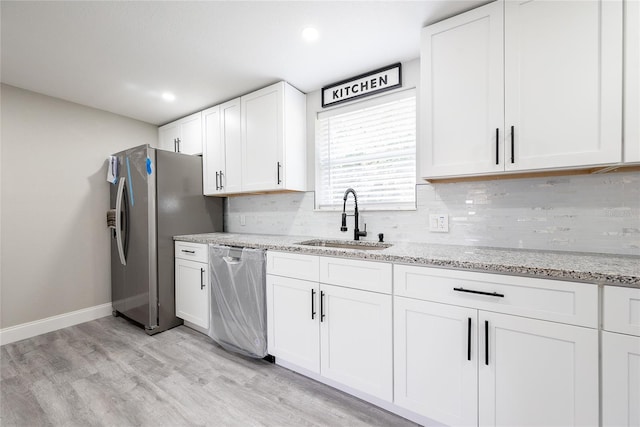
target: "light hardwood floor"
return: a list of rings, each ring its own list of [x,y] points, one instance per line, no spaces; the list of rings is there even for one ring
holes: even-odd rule
[[[181,326],[150,337],[123,319],[110,316],[0,347],[0,426],[296,426],[407,426],[415,424],[339,391],[267,362],[237,356],[222,349],[206,336]]]

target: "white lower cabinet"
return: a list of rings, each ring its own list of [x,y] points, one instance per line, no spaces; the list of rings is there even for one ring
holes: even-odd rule
[[[599,411],[598,380],[598,330],[481,311],[479,315],[479,404],[478,423],[482,426],[512,426],[521,425],[544,426],[598,426]]]
[[[640,426],[640,289],[606,286],[604,290],[603,299],[602,365],[602,416],[603,426]]]
[[[598,425],[598,330],[554,323],[395,296],[395,404],[447,425],[512,425],[564,426],[581,425]]]
[[[330,285],[321,284],[320,288],[321,374],[325,377],[384,400],[392,401],[393,376],[392,365],[392,297],[388,295]]]
[[[203,330],[208,330],[210,314],[209,307],[210,297],[208,251],[206,244],[176,241],[174,245],[175,251],[175,305],[176,316]]]
[[[599,291],[597,286],[589,284],[369,261],[267,251],[267,300],[269,353],[286,366],[345,390],[420,423],[459,426],[597,426],[600,422],[599,338],[598,321]],[[603,403],[603,425],[637,425],[640,418],[640,337],[603,331],[602,347]],[[616,325],[626,319],[640,319],[640,295],[627,295],[615,290],[608,295],[614,309],[605,307],[605,324]],[[636,331],[636,323],[620,325],[621,331]]]
[[[603,426],[640,426],[640,337],[604,331],[602,335],[602,396]]]
[[[477,310],[401,297],[394,297],[394,358],[395,362],[394,381],[394,402],[400,406],[448,425],[476,425],[478,399]]]
[[[306,369],[315,373],[320,373],[320,332],[318,298],[319,290],[319,283],[268,274],[266,279],[268,343],[268,350],[270,354]]]
[[[175,282],[176,302],[176,316],[195,325],[205,329],[209,328],[209,288],[208,284],[209,278],[208,264],[189,260],[176,258],[175,263],[175,270],[176,278]]]
[[[326,261],[323,257],[282,253],[267,251],[267,312],[269,353],[279,359],[327,379],[391,403],[393,390],[392,335],[392,295],[320,282],[319,265]],[[336,273],[335,280],[344,280],[352,273],[346,264],[343,273]],[[391,270],[388,264],[388,288],[391,289]],[[301,263],[310,266],[303,272],[299,271]],[[368,262],[372,268],[384,263]],[[364,268],[367,264],[359,263],[357,268]],[[341,262],[336,257],[330,261]],[[308,280],[300,280],[300,275]],[[366,287],[364,282],[359,286]]]
[[[446,425],[514,426],[519,425],[558,426],[598,425],[599,412],[597,302],[597,287],[592,285],[443,270],[422,267],[394,265],[394,404]],[[529,314],[537,312],[540,318],[531,318],[512,315],[519,311]],[[544,320],[545,316],[552,319],[568,319],[576,325]],[[553,294],[564,301],[553,301]],[[586,328],[575,324],[595,325]]]

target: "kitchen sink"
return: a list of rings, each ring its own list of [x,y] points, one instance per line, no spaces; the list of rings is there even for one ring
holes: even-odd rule
[[[297,243],[300,245],[317,247],[321,247],[343,249],[368,250],[382,250],[391,247],[392,245],[384,243],[351,241],[335,240],[330,240],[315,239]]]

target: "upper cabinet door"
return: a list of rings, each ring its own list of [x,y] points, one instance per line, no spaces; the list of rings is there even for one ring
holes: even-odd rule
[[[158,148],[170,151],[179,152],[185,154],[203,154],[202,125],[202,113],[198,112],[165,125],[158,128],[159,137]]]
[[[178,152],[185,154],[202,154],[203,150],[202,145],[202,132],[201,111],[179,120],[181,130],[180,140],[178,142]]]
[[[157,148],[169,151],[177,151],[177,140],[180,136],[180,126],[178,122],[173,122],[158,128],[158,143]]]
[[[625,58],[624,62],[625,66],[624,97],[624,162],[640,162],[640,3],[636,0],[627,0],[625,3]]]
[[[622,50],[622,1],[582,1],[514,0],[505,2],[505,123],[507,134],[506,170],[540,169],[583,166],[621,162]]]
[[[504,124],[503,90],[503,4],[499,1],[484,6],[425,28],[422,33],[421,67],[422,73],[421,92],[423,149],[421,155],[422,175],[428,177],[489,173],[504,170],[503,159]]]
[[[253,191],[274,190],[282,187],[282,163],[283,125],[284,83],[281,82],[241,97],[242,156],[242,191]]]
[[[220,105],[221,123],[221,136],[224,146],[224,151],[222,154],[224,158],[225,167],[221,168],[220,175],[220,185],[223,193],[238,193],[242,191],[242,149],[241,126],[241,113],[240,98],[237,98]]]
[[[202,112],[203,157],[203,193],[206,195],[215,195],[221,192],[220,179],[220,173],[225,169],[225,153],[221,130],[220,106],[214,106]]]

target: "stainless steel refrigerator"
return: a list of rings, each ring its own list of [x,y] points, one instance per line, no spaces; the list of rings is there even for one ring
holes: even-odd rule
[[[223,231],[223,199],[202,196],[202,157],[154,149],[146,144],[114,154],[109,163],[109,172],[114,178],[110,193],[110,211],[107,215],[112,231],[111,245],[112,301],[114,315],[122,315],[143,327],[148,334],[154,334],[182,324],[182,320],[175,317],[174,260],[173,235]]]

